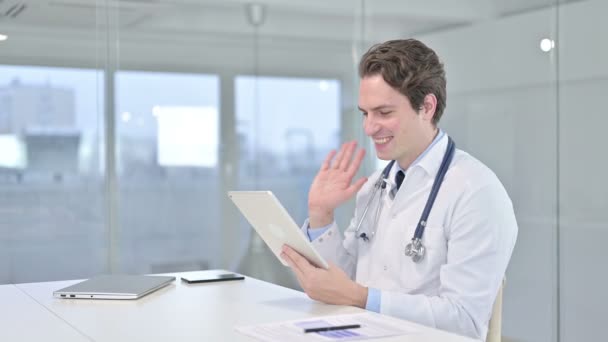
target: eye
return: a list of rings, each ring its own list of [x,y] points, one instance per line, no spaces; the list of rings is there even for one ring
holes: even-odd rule
[[[392,111],[380,111],[379,113],[384,116],[387,115],[388,115],[392,113]]]
[[[367,117],[368,113],[366,112],[361,112],[362,116]]]

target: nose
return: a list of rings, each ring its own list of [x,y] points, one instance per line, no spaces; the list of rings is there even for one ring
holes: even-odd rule
[[[367,136],[372,136],[376,133],[377,133],[380,128],[379,124],[377,122],[372,114],[373,113],[368,113],[364,118],[363,127],[364,125],[364,131]]]

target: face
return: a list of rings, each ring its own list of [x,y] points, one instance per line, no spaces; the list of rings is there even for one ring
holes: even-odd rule
[[[402,168],[407,168],[424,150],[431,142],[436,132],[436,127],[432,124],[432,119],[436,105],[435,95],[427,95],[421,110],[415,110],[411,105],[409,99],[386,83],[380,74],[361,78],[359,96],[359,108],[363,114],[365,134],[372,139],[379,159],[386,160],[396,160]]]

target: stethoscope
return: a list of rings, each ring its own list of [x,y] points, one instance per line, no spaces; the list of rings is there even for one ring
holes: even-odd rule
[[[413,261],[417,263],[423,259],[427,250],[422,243],[422,238],[427,223],[428,217],[433,206],[437,195],[454,155],[455,147],[455,142],[448,136],[448,145],[425,206],[417,226],[411,242],[406,245],[405,250],[405,255],[411,257]],[[389,181],[389,173],[395,162],[393,159],[383,170],[379,178],[374,184],[374,188],[370,197],[367,202],[361,217],[355,231],[357,235],[370,207],[371,203],[380,189],[380,195],[378,205],[376,209],[374,224],[374,229],[370,237],[364,232],[358,235],[357,238],[361,238],[367,242],[375,235],[376,227],[382,209],[381,200],[383,197],[386,187],[386,185]]]

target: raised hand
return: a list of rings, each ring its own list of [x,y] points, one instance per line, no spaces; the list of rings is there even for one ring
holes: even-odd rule
[[[353,183],[353,178],[359,168],[365,154],[365,149],[360,149],[355,153],[357,146],[356,140],[342,145],[339,151],[332,150],[325,159],[310,188],[309,195],[309,208],[310,228],[316,228],[326,226],[333,221],[333,212],[340,205],[354,196],[366,182],[367,178],[362,178]]]

